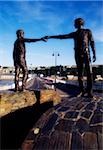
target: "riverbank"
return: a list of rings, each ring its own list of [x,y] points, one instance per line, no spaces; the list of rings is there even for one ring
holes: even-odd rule
[[[15,88],[14,79],[14,75],[1,75],[0,78],[0,93],[3,91],[11,89],[14,89]],[[27,79],[27,83],[35,77],[33,75],[29,75],[29,78]],[[19,86],[23,85],[22,84],[21,80],[19,83]]]

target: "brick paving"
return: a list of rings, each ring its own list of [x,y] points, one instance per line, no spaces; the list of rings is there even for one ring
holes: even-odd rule
[[[50,109],[45,113],[42,116],[35,125],[30,131],[22,145],[22,150],[102,150],[103,148],[103,103],[102,92],[101,94],[95,93],[93,99],[92,99],[85,97],[80,98],[74,97],[65,97],[61,103]]]

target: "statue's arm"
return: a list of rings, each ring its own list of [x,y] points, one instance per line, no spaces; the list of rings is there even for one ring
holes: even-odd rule
[[[96,51],[95,44],[92,33],[89,29],[89,38],[90,44],[93,54],[93,62],[97,61],[96,60]]]
[[[36,39],[32,39],[24,38],[23,41],[26,42],[33,42],[42,41],[46,42],[47,41],[43,38]]]
[[[71,33],[62,35],[57,35],[49,36],[45,36],[45,39],[51,39],[49,38],[58,39],[65,39],[74,38],[74,32]]]

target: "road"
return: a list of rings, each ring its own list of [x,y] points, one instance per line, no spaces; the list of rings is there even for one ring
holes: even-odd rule
[[[68,84],[58,83],[56,85],[56,90],[60,95],[61,97],[65,97],[69,98],[67,97],[72,97],[77,96],[80,92],[80,91],[77,85]],[[27,89],[32,90],[38,90],[47,89],[51,89],[55,88],[53,86],[53,82],[47,79],[38,77],[36,77],[30,81],[27,86]],[[99,90],[94,90],[94,96],[95,94],[98,95],[102,96],[102,92],[98,92],[100,93],[96,92]]]
[[[35,90],[48,89],[53,89],[53,82],[49,81],[48,79],[37,77],[33,78],[29,83],[28,82],[27,89],[31,90]],[[62,94],[70,94],[68,95],[74,94],[74,96],[79,92],[78,87],[74,85],[71,85],[67,84],[69,85],[61,83],[57,83],[56,86],[56,91],[61,93]],[[73,91],[74,89],[74,93]]]
[[[54,89],[54,87],[53,82],[44,78],[35,77],[35,78],[31,80],[28,84],[26,88],[30,90],[35,90],[50,89]],[[60,95],[62,97],[69,97],[70,96],[68,92],[67,92],[69,88],[64,84],[61,84],[57,83],[56,86],[57,87],[56,90]]]
[[[40,77],[36,77],[30,81],[27,86],[27,89],[32,90],[37,90],[46,89],[46,87],[44,81],[39,78]]]

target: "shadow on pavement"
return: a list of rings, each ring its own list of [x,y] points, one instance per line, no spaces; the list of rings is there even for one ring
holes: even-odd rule
[[[65,92],[72,97],[77,96],[80,92],[79,88],[77,86],[68,84],[58,83],[57,82],[56,87],[64,92]]]
[[[24,108],[16,111],[5,116],[1,118],[1,147],[0,149],[5,150],[9,149],[12,150],[20,148],[22,143],[26,137],[31,128],[32,128],[37,121],[44,112],[53,106],[53,102],[47,102],[40,105],[38,101],[35,105]],[[37,96],[40,96],[37,94],[36,92]]]

